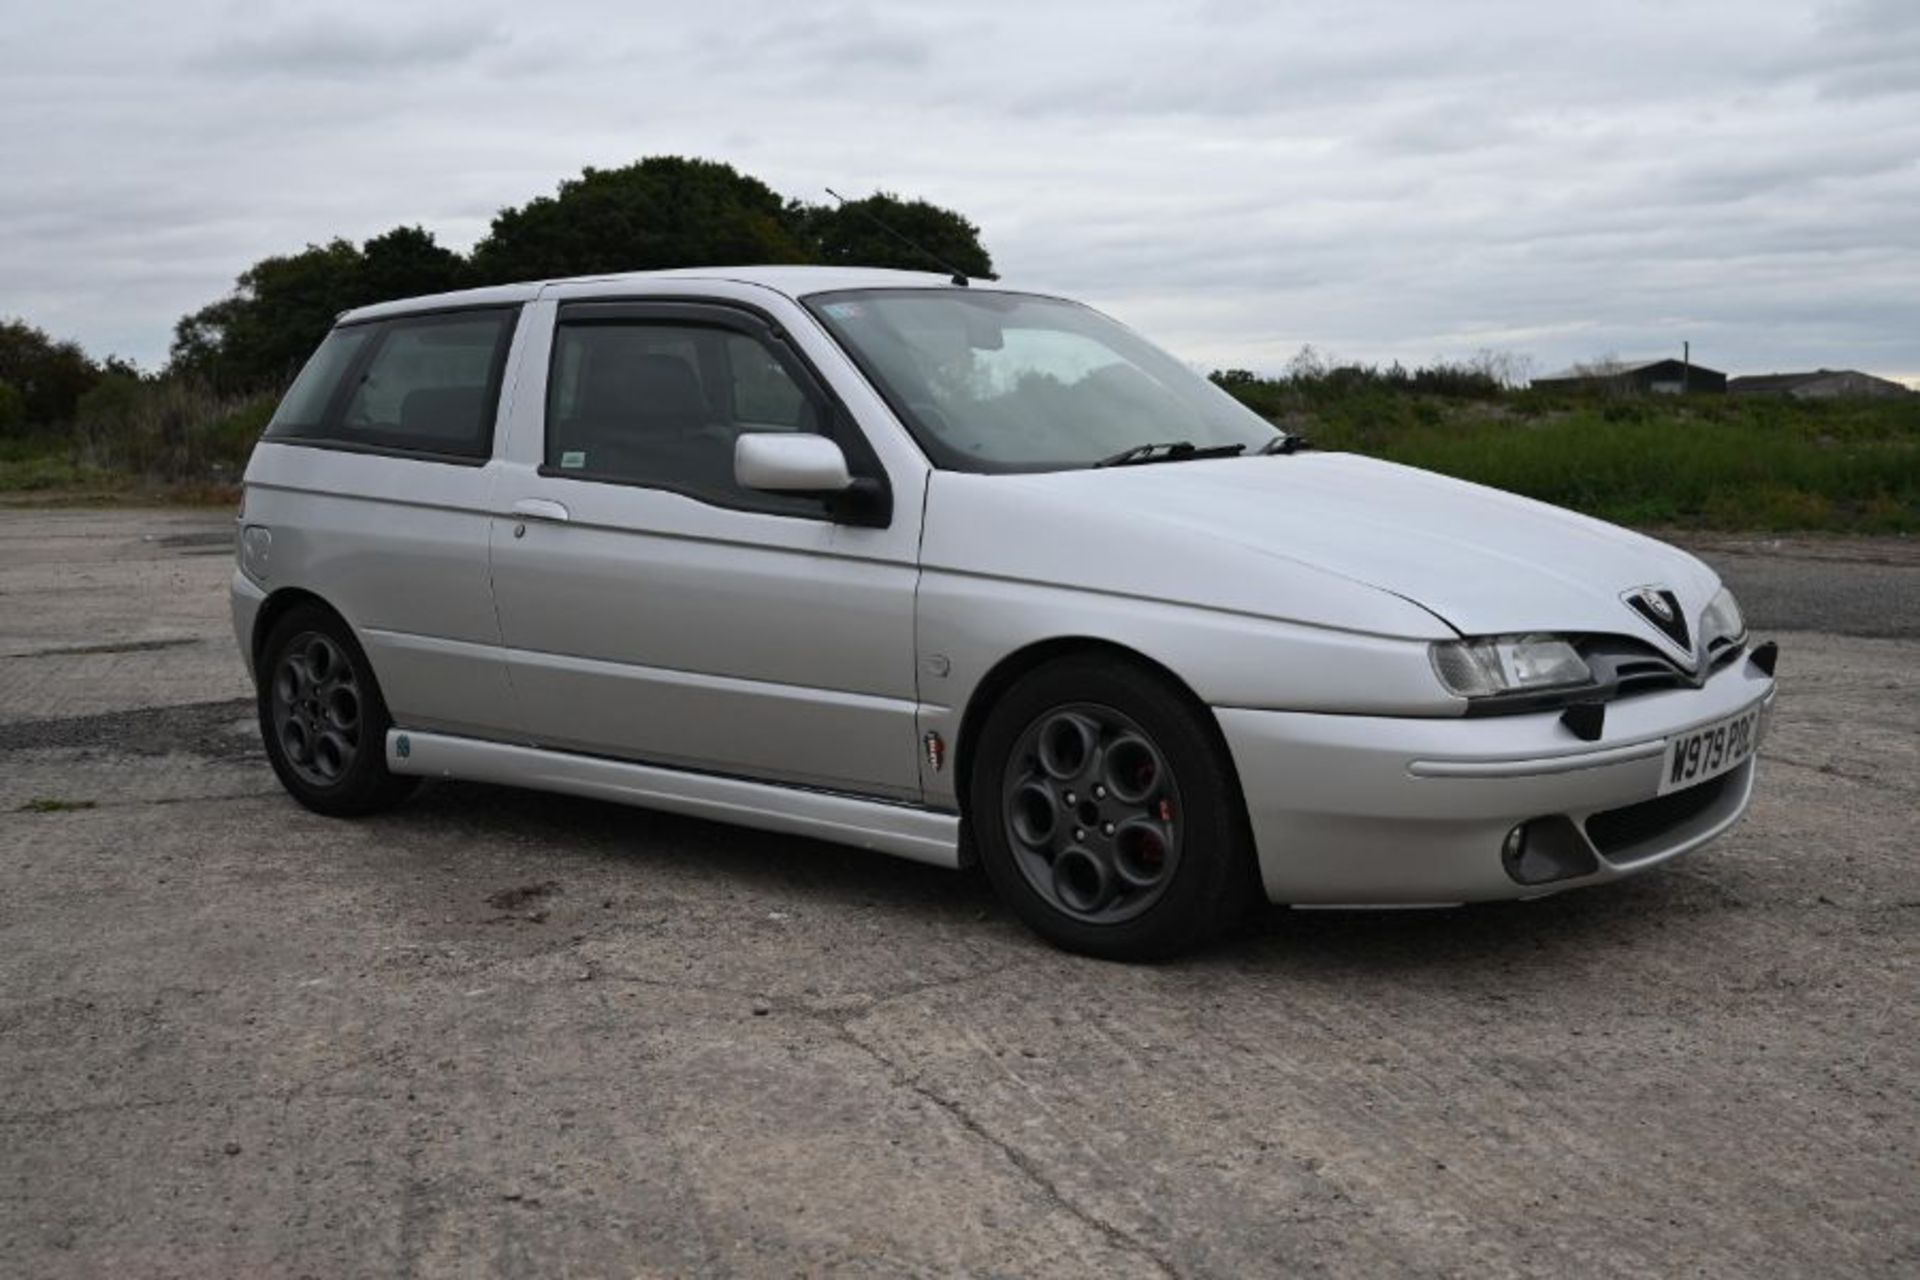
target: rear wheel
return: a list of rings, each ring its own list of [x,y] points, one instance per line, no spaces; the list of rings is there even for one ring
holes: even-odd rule
[[[332,816],[351,816],[377,811],[395,805],[413,790],[416,779],[390,774],[385,763],[385,737],[392,723],[366,657],[344,622],[324,607],[309,604],[294,607],[276,621],[262,648],[257,674],[259,723],[269,759],[284,788],[306,807]]]
[[[1253,885],[1251,844],[1231,763],[1200,706],[1149,669],[1105,655],[1078,655],[1051,661],[1016,682],[987,718],[972,767],[969,817],[984,866],[998,893],[1040,934],[1068,949],[1115,959],[1150,959],[1168,956],[1202,943],[1231,923]]]

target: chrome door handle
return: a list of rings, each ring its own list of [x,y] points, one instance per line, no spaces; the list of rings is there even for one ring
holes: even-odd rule
[[[567,508],[559,502],[536,498],[523,498],[515,501],[512,505],[512,511],[515,516],[526,519],[565,523],[570,519]]]

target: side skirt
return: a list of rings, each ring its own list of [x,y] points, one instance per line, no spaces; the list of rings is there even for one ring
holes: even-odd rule
[[[740,825],[842,843],[949,868],[959,867],[959,817],[915,807],[832,793],[434,733],[392,729],[385,742],[388,769],[397,774],[460,779],[592,797]]]

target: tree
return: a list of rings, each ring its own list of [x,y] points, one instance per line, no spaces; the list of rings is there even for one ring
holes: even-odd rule
[[[1309,343],[1302,346],[1286,365],[1286,376],[1294,382],[1305,382],[1325,378],[1330,370],[1323,356]]]
[[[130,439],[133,434],[133,423],[140,410],[147,387],[137,376],[121,371],[104,374],[89,391],[81,397],[76,407],[74,437],[95,461],[114,457],[114,444]],[[122,456],[114,460],[124,463],[132,460]]]
[[[359,245],[341,238],[294,254],[265,258],[240,275],[233,293],[179,320],[170,354],[171,371],[204,377],[218,387],[234,390],[280,386],[300,367],[343,311],[381,301],[458,288],[468,281],[461,255],[438,245],[431,234],[418,227],[400,227]]]
[[[25,427],[47,427],[72,421],[78,399],[97,379],[100,371],[75,342],[54,340],[41,330],[19,320],[0,322],[0,381],[10,386],[21,398],[21,424]]]
[[[1629,374],[1632,366],[1615,352],[1609,352],[1583,361],[1576,362],[1571,369],[1572,376],[1578,380],[1582,389],[1615,397],[1626,396],[1634,393],[1635,387]]]
[[[0,382],[0,440],[23,432],[26,421],[24,396],[7,382]]]
[[[555,196],[537,198],[520,207],[503,209],[472,254],[476,279],[486,283],[681,267],[804,262],[813,257],[799,230],[800,216],[767,185],[722,163],[664,155],[612,170],[585,169],[579,178],[563,182]]]
[[[979,228],[959,214],[918,199],[909,201],[885,192],[836,206],[808,206],[800,216],[818,262],[831,265],[886,267],[918,271],[953,268],[971,277],[993,279],[991,257],[979,241]]]
[[[340,312],[357,305],[360,295],[361,251],[349,241],[339,238],[323,246],[310,245],[300,253],[265,258],[242,273],[233,294],[183,319],[176,327],[171,363],[175,371],[202,375],[218,386],[232,388],[286,380],[312,352]]]
[[[469,281],[468,265],[462,255],[438,244],[431,233],[418,226],[402,226],[364,242],[355,306],[450,291],[464,287]]]
[[[608,171],[588,168],[549,195],[501,211],[469,258],[443,247],[421,226],[402,226],[357,245],[342,238],[257,262],[239,276],[231,293],[177,321],[168,372],[200,378],[220,392],[278,389],[295,373],[342,311],[380,301],[477,285],[640,270],[773,263],[820,263],[939,270],[931,259],[873,224],[874,215],[967,274],[991,278],[992,266],[974,225],[952,210],[884,193],[835,209],[786,200],[763,182],[720,162],[659,155]]]
[[[1502,388],[1520,388],[1527,384],[1534,366],[1533,358],[1526,354],[1481,347],[1466,363],[1468,368],[1487,377]]]

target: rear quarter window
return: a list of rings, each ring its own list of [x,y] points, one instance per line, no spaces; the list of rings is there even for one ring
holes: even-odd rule
[[[324,424],[329,406],[374,330],[375,326],[357,326],[332,330],[301,370],[274,413],[266,430],[266,435],[284,437],[315,432]]]
[[[518,308],[403,317],[383,322],[338,328],[325,340],[294,383],[268,427],[267,437],[318,445],[466,459],[489,457],[505,358]]]

